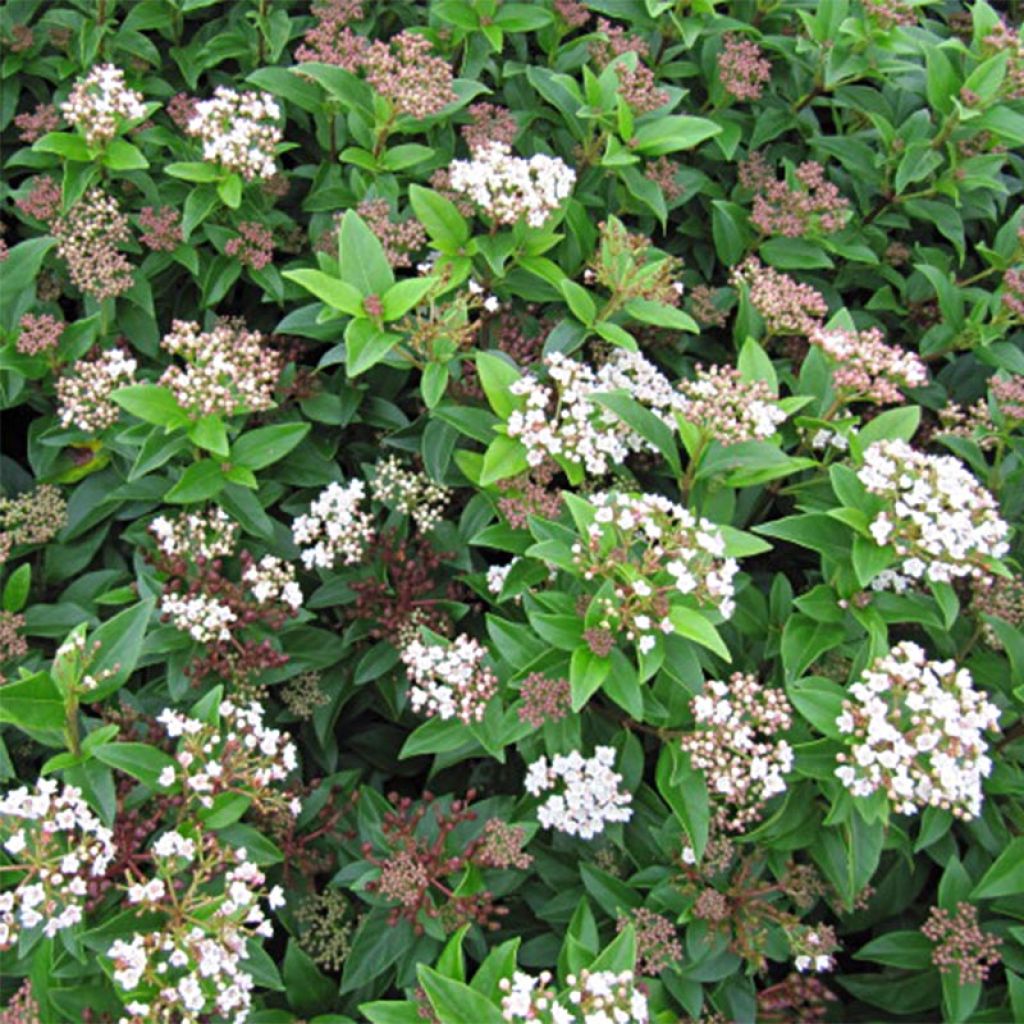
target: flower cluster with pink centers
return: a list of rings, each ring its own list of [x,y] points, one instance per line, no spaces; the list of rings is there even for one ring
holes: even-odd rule
[[[689,754],[692,767],[704,773],[713,802],[723,805],[715,814],[715,823],[721,829],[739,832],[760,817],[764,805],[773,797],[786,791],[786,776],[793,767],[793,751],[787,741],[775,737],[792,725],[792,710],[783,690],[763,686],[754,675],[734,673],[728,681],[709,680],[690,704],[698,728],[682,738],[682,749]]]
[[[524,218],[531,227],[541,227],[571,193],[576,179],[575,171],[558,158],[537,154],[529,158],[514,156],[509,146],[498,140],[476,150],[470,160],[454,160],[448,168],[450,188],[474,202],[494,223],[511,225]]]
[[[292,523],[292,536],[296,545],[306,545],[301,552],[301,559],[307,569],[318,568],[331,569],[339,561],[348,564],[358,563],[373,535],[373,520],[371,514],[361,507],[366,495],[366,487],[362,480],[356,479],[345,485],[335,482],[327,486],[311,504],[309,513],[298,516]]]
[[[361,62],[367,81],[374,90],[390,102],[396,114],[421,119],[436,115],[457,98],[452,85],[454,75],[448,61],[431,53],[432,45],[425,36],[410,31],[401,31],[387,42],[376,40],[363,50]]]
[[[144,206],[138,215],[138,226],[144,231],[140,236],[140,241],[153,251],[172,252],[183,242],[179,211],[172,207],[158,207]]]
[[[488,703],[499,687],[497,676],[484,662],[488,651],[478,640],[465,634],[460,634],[449,644],[428,644],[415,638],[402,649],[401,657],[411,684],[409,692],[410,705],[415,712],[446,720],[456,717],[465,724],[482,721]]]
[[[828,306],[823,296],[815,289],[769,266],[762,265],[756,256],[750,256],[731,272],[730,280],[734,287],[746,284],[750,303],[764,320],[768,336],[788,335],[807,336],[821,326],[822,318],[828,313]]]
[[[633,399],[650,410],[669,426],[676,426],[672,413],[683,399],[656,366],[639,353],[616,348],[608,360],[596,369],[556,351],[545,358],[544,363],[553,386],[545,386],[532,374],[527,374],[510,386],[511,395],[525,397],[524,408],[511,413],[507,422],[508,436],[520,439],[527,449],[527,460],[531,466],[540,466],[547,458],[562,458],[582,466],[592,475],[604,476],[633,452],[655,450],[652,444],[593,398],[595,394],[617,390],[626,390]]]
[[[850,203],[825,176],[824,166],[815,161],[804,161],[792,171],[792,180],[777,178],[760,153],[754,152],[740,168],[740,185],[755,191],[750,221],[762,234],[796,238],[815,232],[830,233],[840,230],[844,226],[850,211]]]
[[[517,969],[510,978],[502,978],[498,985],[503,994],[501,1001],[501,1015],[506,1022],[528,1021],[540,1024],[646,1024],[650,1017],[647,995],[639,986],[632,971],[592,971],[585,969],[578,974],[568,974],[565,979],[566,989],[559,994],[551,985],[553,977],[550,971],[543,971],[535,977]]]
[[[70,373],[56,380],[56,391],[59,404],[59,419],[63,428],[74,427],[87,433],[97,433],[116,423],[120,409],[111,399],[112,393],[121,387],[134,384],[137,361],[117,346],[94,357],[75,361]]]
[[[62,203],[62,191],[60,185],[52,178],[46,175],[39,175],[30,179],[31,187],[27,194],[15,200],[15,204],[24,215],[38,220],[49,225],[60,212]]]
[[[63,322],[48,314],[35,315],[28,313],[21,317],[19,324],[20,332],[16,341],[16,349],[21,354],[31,356],[53,351],[58,345],[65,326]]]
[[[959,901],[954,914],[941,907],[931,907],[928,919],[920,929],[921,933],[935,944],[931,956],[932,964],[944,975],[956,972],[961,986],[987,982],[991,969],[1001,962],[1002,939],[996,935],[982,931],[979,924],[977,907],[965,901]]]
[[[128,87],[122,70],[111,64],[104,64],[93,67],[85,78],[78,81],[72,89],[66,102],[61,105],[61,109],[69,123],[79,128],[90,147],[101,147],[114,139],[125,121],[141,120],[145,117],[146,111],[142,94]]]
[[[869,526],[872,539],[880,546],[891,545],[900,559],[899,572],[903,584],[923,580],[948,582],[955,578],[989,575],[987,560],[1002,558],[1008,551],[1009,526],[1000,516],[997,502],[956,457],[924,454],[900,439],[875,442],[866,449],[857,477],[870,493],[883,499],[885,507],[876,514]]]
[[[14,118],[15,126],[19,129],[21,142],[33,143],[46,134],[59,128],[61,119],[54,104],[39,103],[32,112],[25,111]]]
[[[882,332],[877,328],[861,331],[819,327],[812,331],[809,340],[826,354],[833,363],[833,382],[836,390],[850,401],[867,401],[879,404],[899,404],[905,400],[900,388],[915,388],[927,386],[929,378],[927,367],[917,354],[885,343]]]
[[[228,793],[245,795],[255,806],[285,810],[295,817],[302,807],[296,798],[284,798],[278,786],[298,767],[296,747],[286,732],[264,725],[264,708],[255,700],[244,706],[225,699],[219,704],[219,722],[211,724],[166,707],[157,718],[169,739],[178,740],[178,749],[174,756],[175,764],[162,769],[158,782],[163,789],[179,788],[187,803],[210,809],[218,795]]]
[[[278,171],[275,156],[277,146],[283,137],[279,123],[281,110],[276,100],[269,93],[256,91],[237,91],[225,86],[217,86],[211,99],[197,102],[187,128],[188,133],[201,140],[204,160],[241,175],[245,179],[270,178]]]
[[[21,874],[16,885],[0,893],[0,953],[15,946],[22,932],[41,927],[46,939],[81,922],[88,892],[87,879],[102,877],[117,853],[112,833],[96,816],[77,788],[69,786],[60,787],[54,779],[42,778],[32,790],[23,786],[9,791],[0,801],[0,845]]]
[[[863,797],[882,789],[899,813],[912,814],[926,807],[939,807],[966,821],[980,815],[983,801],[982,782],[993,770],[984,733],[998,730],[1000,710],[975,688],[971,672],[952,661],[932,661],[914,642],[903,641],[870,665],[849,689],[850,698],[844,701],[835,726],[848,741],[848,753],[839,754],[835,774],[854,796]]]
[[[170,365],[157,382],[170,390],[181,408],[197,419],[210,415],[232,416],[244,412],[264,411],[274,405],[274,388],[281,370],[278,356],[265,345],[263,335],[245,328],[240,321],[224,320],[208,331],[203,331],[198,323],[174,320],[171,331],[161,340],[161,348],[185,359],[185,366]]]
[[[705,369],[698,365],[695,380],[682,380],[677,387],[682,400],[677,408],[680,417],[699,428],[704,434],[724,446],[772,437],[787,417],[772,390],[764,380],[746,380],[737,368],[730,366],[715,366]]]

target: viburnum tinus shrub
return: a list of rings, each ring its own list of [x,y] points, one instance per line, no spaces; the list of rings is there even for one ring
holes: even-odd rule
[[[0,1021],[447,1024],[1024,1019],[1024,744],[1024,435],[1024,49],[1016,5],[952,0],[435,0],[429,3],[256,0],[13,0],[1,9],[0,400],[4,411],[0,525]]]

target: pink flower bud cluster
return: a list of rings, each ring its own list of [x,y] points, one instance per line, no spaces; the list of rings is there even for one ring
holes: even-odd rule
[[[923,648],[907,640],[873,662],[849,688],[850,698],[844,701],[835,726],[848,740],[849,752],[839,754],[835,774],[856,798],[868,796],[881,788],[899,813],[912,814],[931,805],[949,811],[957,818],[968,820],[980,815],[983,800],[982,781],[993,770],[983,732],[998,729],[999,709],[974,687],[971,673],[951,661],[929,661]]]
[[[606,38],[590,42],[590,55],[596,67],[601,70],[614,63],[619,85],[618,92],[625,103],[638,115],[653,112],[668,102],[669,93],[657,87],[655,74],[643,61],[650,58],[650,49],[644,40],[636,36],[630,36],[623,27],[614,25],[604,18],[598,18],[598,32]]]
[[[180,212],[172,207],[158,207],[144,206],[138,216],[138,226],[143,230],[139,240],[153,251],[172,252],[184,241],[180,223]]]
[[[513,225],[524,216],[530,227],[541,227],[570,194],[576,179],[575,172],[559,158],[538,154],[527,159],[512,155],[511,148],[502,142],[495,141],[475,152],[471,160],[454,160],[448,168],[451,188],[474,202],[494,223]]]
[[[276,174],[275,149],[283,137],[279,123],[281,109],[273,96],[265,92],[240,92],[225,86],[217,86],[212,99],[196,102],[194,116],[188,121],[187,132],[199,138],[202,143],[204,160],[217,164],[226,170],[239,173],[244,179],[269,178]]]
[[[475,154],[495,141],[511,148],[519,131],[518,123],[513,115],[506,109],[490,103],[482,102],[471,105],[468,110],[471,119],[470,123],[461,127],[460,132],[471,153]]]
[[[502,992],[501,1011],[503,1019],[510,1024],[520,1021],[538,1022],[542,1024],[647,1024],[650,1018],[647,994],[639,986],[633,972],[593,971],[585,969],[578,974],[566,975],[566,990],[559,994],[551,985],[553,977],[550,971],[542,971],[536,978],[517,969],[510,978],[502,978],[498,986]]]
[[[161,340],[161,348],[186,360],[186,366],[170,365],[159,378],[159,384],[171,390],[180,406],[196,419],[209,415],[233,416],[245,412],[263,411],[272,407],[274,388],[280,372],[280,363],[277,354],[265,345],[261,333],[247,330],[239,320],[224,320],[208,332],[202,331],[198,323],[174,320],[171,331]]]
[[[0,614],[0,664],[23,657],[28,651],[28,645],[21,633],[26,621],[24,615],[4,610]],[[0,676],[0,681],[4,677]]]
[[[747,285],[750,302],[765,321],[768,336],[783,335],[807,336],[821,326],[821,320],[829,312],[825,299],[816,289],[770,267],[762,265],[756,256],[751,256],[732,271],[730,281],[734,287]]]
[[[135,383],[136,360],[119,347],[102,352],[93,358],[76,361],[68,374],[56,380],[56,391],[59,404],[59,419],[63,428],[73,427],[88,433],[98,433],[115,423],[119,416],[119,407],[109,398],[114,390]]]
[[[295,62],[320,62],[342,67],[353,73],[358,69],[366,40],[355,33],[348,27],[350,22],[361,20],[364,16],[362,0],[326,0],[313,5],[312,10],[316,22],[306,33],[302,43],[295,51]]]
[[[812,344],[818,346],[833,362],[833,383],[836,391],[848,401],[866,401],[878,404],[900,404],[905,400],[900,388],[917,388],[926,386],[929,378],[927,367],[917,354],[885,343],[881,331],[875,327],[865,331],[854,331],[819,327],[812,332],[809,339]]]
[[[415,638],[401,651],[401,657],[411,684],[409,698],[413,711],[446,720],[457,716],[465,725],[481,721],[488,703],[498,688],[498,679],[492,670],[483,663],[488,651],[478,640],[460,633],[450,645],[426,644]]]
[[[298,766],[297,751],[288,734],[264,724],[264,708],[255,700],[244,706],[224,699],[219,706],[219,723],[209,724],[166,707],[157,717],[168,737],[179,741],[174,766],[168,766],[161,772],[158,783],[163,789],[180,788],[187,805],[196,805],[196,809],[212,807],[216,797],[223,793],[237,793],[248,797],[256,807],[284,810],[294,817],[302,809],[297,799],[285,797],[279,786]]]
[[[242,265],[257,270],[263,269],[272,262],[274,245],[273,234],[267,227],[259,222],[241,222],[238,227],[239,234],[227,242],[225,246],[226,255],[237,258]]]
[[[132,287],[132,266],[117,248],[119,244],[130,240],[131,236],[127,217],[122,213],[116,200],[98,188],[94,188],[53,224],[52,233],[58,239],[57,251],[59,256],[66,261],[71,279],[75,286],[100,301],[121,295]]]
[[[616,348],[607,361],[597,369],[556,352],[543,360],[554,387],[545,386],[532,374],[526,374],[509,388],[512,395],[525,397],[525,408],[511,412],[507,424],[508,436],[520,439],[527,449],[527,460],[531,466],[539,466],[549,458],[562,458],[583,466],[592,475],[603,476],[634,452],[655,450],[649,442],[603,406],[592,399],[595,394],[621,389],[657,415],[670,427],[676,426],[672,413],[682,400],[665,376],[641,354]]]
[[[987,558],[1000,558],[1009,551],[1007,523],[999,516],[997,502],[955,457],[923,454],[901,440],[878,441],[867,448],[857,476],[869,492],[884,499],[885,507],[875,516],[868,529],[877,545],[892,545],[900,561],[899,571],[909,579],[946,582],[959,577],[988,575]]]
[[[905,27],[912,27],[917,24],[920,10],[919,6],[913,5],[906,0],[863,0],[864,12],[877,21],[880,27],[887,30],[898,26]]]
[[[45,224],[50,224],[59,213],[62,205],[62,191],[60,185],[51,177],[43,175],[31,178],[31,190],[24,196],[15,200],[15,205],[24,215],[40,221]]]
[[[103,826],[77,788],[65,785],[60,790],[55,779],[40,779],[32,791],[23,786],[8,792],[0,801],[0,844],[7,855],[21,870],[16,886],[0,893],[0,953],[17,944],[21,932],[42,926],[43,936],[50,938],[82,921],[88,888],[87,879],[103,876],[116,853],[111,830]]]
[[[644,177],[660,188],[667,203],[671,203],[683,195],[684,189],[677,181],[677,176],[680,169],[680,165],[668,157],[663,156],[653,160],[649,160],[644,169]]]
[[[444,510],[450,498],[450,489],[432,480],[424,473],[405,469],[397,457],[391,456],[376,463],[371,487],[373,498],[405,515],[411,515],[418,529],[425,534],[442,521]]]
[[[752,153],[740,170],[740,181],[743,187],[752,189],[755,193],[750,221],[758,231],[767,236],[799,237],[814,233],[829,233],[841,230],[850,212],[849,202],[839,192],[836,186],[827,180],[822,165],[814,161],[804,161],[793,172],[791,181],[777,180],[759,153]]]
[[[577,0],[554,0],[553,9],[568,31],[583,27],[590,20],[591,14],[586,4]]]
[[[93,67],[85,78],[78,81],[72,89],[67,101],[60,106],[69,123],[80,129],[89,147],[101,147],[113,140],[125,121],[142,120],[146,113],[143,96],[126,85],[123,71],[109,63]]]
[[[932,962],[944,976],[956,970],[960,986],[964,986],[987,981],[991,970],[1001,962],[1000,949],[1003,941],[997,935],[983,932],[979,925],[977,907],[965,901],[957,903],[955,915],[940,907],[931,907],[928,920],[921,927],[921,933],[936,945],[932,951]]]
[[[568,680],[564,678],[552,678],[540,672],[532,672],[520,683],[520,697],[522,702],[518,711],[520,721],[527,722],[535,729],[539,729],[547,722],[556,722],[567,716],[571,710],[571,689]]]
[[[1002,303],[1015,317],[1024,320],[1024,267],[1006,270],[1003,279]]]
[[[46,134],[59,128],[61,119],[54,104],[38,103],[32,113],[26,111],[16,116],[14,120],[15,126],[19,129],[21,142],[33,143]]]
[[[65,324],[49,314],[24,314],[19,321],[20,332],[16,342],[16,350],[21,354],[29,356],[37,355],[54,350],[58,346]]]
[[[380,242],[390,265],[395,268],[412,266],[412,255],[422,249],[427,241],[426,231],[419,221],[413,218],[397,223],[391,219],[390,207],[387,199],[365,199],[358,205],[357,212]],[[336,251],[336,241],[337,237],[336,232],[331,234],[331,246],[328,251]],[[338,214],[338,224],[342,215]]]
[[[42,544],[48,542],[67,524],[67,505],[58,487],[49,484],[45,484],[12,498],[0,497],[0,562],[5,561],[13,546]]]
[[[367,81],[373,89],[391,103],[396,114],[422,119],[436,115],[457,98],[452,86],[453,76],[452,68],[446,60],[431,54],[432,45],[426,36],[403,30],[386,42],[377,40],[362,49],[362,63]]]
[[[722,42],[722,48],[717,59],[719,81],[728,93],[739,100],[754,101],[760,98],[766,84],[770,81],[772,68],[758,44],[751,39],[742,37],[734,33],[726,33]]]
[[[166,106],[167,113],[181,132],[187,132],[189,122],[196,116],[197,99],[185,93],[176,93],[168,102]]]
[[[675,924],[667,917],[644,907],[637,907],[617,918],[616,931],[621,932],[630,925],[635,930],[637,954],[637,973],[652,977],[658,976],[662,971],[683,959],[683,950],[679,941]]]
[[[311,505],[309,513],[297,517],[292,524],[293,541],[298,545],[310,545],[302,550],[301,559],[307,569],[318,568],[331,569],[340,560],[347,564],[358,563],[373,535],[373,520],[370,514],[362,509],[361,504],[365,497],[365,483],[357,479],[344,486],[336,482],[324,489]]]
[[[985,576],[973,581],[971,611],[975,616],[986,615],[998,618],[1018,629],[1024,628],[1024,577]],[[991,624],[985,622],[982,626],[982,635],[986,643],[995,650],[1004,650],[1003,642]]]
[[[1013,28],[1001,20],[999,25],[982,39],[982,48],[989,53],[1008,53],[1007,75],[1002,88],[1003,96],[1010,101],[1024,98],[1024,38],[1019,27]]]
[[[578,750],[566,755],[555,755],[550,764],[545,756],[529,765],[524,783],[526,791],[534,797],[560,786],[560,791],[550,796],[538,809],[538,819],[542,827],[549,828],[588,840],[601,833],[607,824],[628,822],[632,816],[632,794],[618,790],[623,777],[613,770],[616,751],[612,746],[597,746],[592,758],[584,758]]]
[[[738,369],[731,366],[714,366],[705,370],[698,363],[695,380],[683,380],[676,386],[683,400],[677,408],[678,414],[686,421],[696,426],[707,436],[724,446],[772,437],[787,417],[768,384],[762,380],[746,381]]]
[[[682,749],[689,754],[692,767],[704,773],[713,803],[718,807],[713,821],[719,830],[741,832],[759,818],[766,803],[786,790],[786,777],[793,767],[793,751],[786,740],[775,737],[792,726],[792,709],[783,691],[763,686],[754,675],[734,673],[728,682],[708,680],[701,693],[690,702],[698,729],[682,738]]]

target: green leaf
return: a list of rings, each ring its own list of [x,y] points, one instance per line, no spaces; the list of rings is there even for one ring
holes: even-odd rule
[[[679,115],[661,117],[638,128],[632,141],[633,149],[646,156],[658,156],[682,150],[694,148],[703,142],[721,133],[722,128],[714,122],[704,118]]]
[[[433,1009],[443,1024],[504,1024],[504,1017],[496,1005],[466,984],[443,976],[425,964],[417,965],[417,977]]]
[[[211,459],[204,459],[187,467],[178,480],[164,495],[163,500],[174,504],[190,504],[206,501],[218,494],[226,482],[219,463]]]
[[[176,178],[196,183],[213,183],[220,179],[221,173],[214,165],[203,162],[175,162],[166,165],[163,169],[164,173]]]
[[[475,360],[480,381],[489,403],[496,414],[506,420],[519,405],[521,401],[510,393],[510,387],[521,379],[520,371],[511,360],[497,352],[481,351],[476,353]]]
[[[25,607],[30,591],[32,571],[31,564],[26,562],[13,571],[7,580],[3,590],[2,603],[3,611],[18,613]]]
[[[685,312],[672,306],[652,300],[640,298],[635,298],[628,300],[624,307],[625,312],[632,318],[642,322],[666,328],[694,333],[700,333],[700,328],[696,321]]]
[[[231,460],[235,463],[254,471],[262,469],[278,461],[294,449],[307,436],[312,426],[308,423],[285,423],[259,428],[246,432],[235,443],[231,450]]]
[[[434,409],[444,396],[448,385],[449,377],[448,366],[442,363],[432,362],[427,364],[423,371],[420,384],[420,389],[424,402],[428,409]],[[432,426],[443,426],[436,420]],[[451,430],[451,428],[445,427],[444,429]]]
[[[148,160],[136,146],[123,139],[115,139],[108,146],[104,154],[103,163],[110,169],[116,171],[125,171],[146,169],[150,166]]]
[[[227,458],[229,454],[229,448],[226,428],[221,417],[214,415],[208,415],[190,425],[188,433],[189,439],[197,446],[221,458]]]
[[[395,171],[402,170],[424,162],[435,157],[435,150],[430,147],[419,144],[404,144],[392,148],[385,151],[380,160],[381,167],[386,170]]]
[[[409,198],[416,217],[426,229],[431,240],[441,252],[450,255],[455,254],[470,238],[469,226],[452,202],[435,191],[412,183],[409,187]]]
[[[731,654],[714,625],[700,612],[684,606],[677,606],[670,609],[669,618],[676,633],[709,649],[720,656],[727,662],[732,662]]]
[[[544,8],[524,3],[504,3],[499,8],[494,20],[495,24],[507,32],[524,32],[537,30],[550,24],[553,18],[552,12]]]
[[[769,264],[779,269],[825,269],[834,267],[832,259],[818,243],[799,238],[773,238],[762,244],[759,250],[761,257]]]
[[[485,453],[479,483],[480,487],[486,487],[499,481],[525,472],[529,467],[526,457],[526,448],[520,441],[500,434],[490,444]]]
[[[688,756],[675,744],[667,744],[662,746],[657,764],[655,776],[658,791],[669,806],[688,836],[698,863],[702,858],[709,834],[710,806],[706,781],[702,773],[692,768]]]
[[[570,662],[570,681],[572,697],[572,708],[574,712],[580,711],[592,696],[601,686],[607,678],[611,669],[611,657],[597,655],[584,644],[573,649]]]
[[[1018,896],[1024,892],[1024,837],[1018,837],[1012,840],[982,877],[970,894],[970,899],[990,899],[1007,896]],[[4,695],[9,691],[5,688]]]
[[[6,722],[23,729],[36,730],[62,730],[65,723],[65,711],[63,697],[47,672],[39,672],[27,678],[3,686],[3,698],[0,702],[0,722]]]
[[[931,959],[934,943],[918,931],[905,930],[889,932],[870,941],[854,955],[854,959],[862,960],[908,970],[927,970],[931,965]]]
[[[397,282],[389,288],[382,297],[383,309],[384,320],[397,320],[418,304],[437,283],[435,279],[429,276],[408,279]]]
[[[897,440],[910,441],[917,432],[921,417],[921,407],[917,405],[908,405],[883,411],[857,432],[857,440],[863,451],[871,444],[881,440]]]
[[[591,399],[610,410],[652,445],[663,456],[672,472],[678,477],[682,476],[682,465],[675,436],[672,430],[652,412],[627,395],[614,393],[594,394]]]
[[[597,307],[592,296],[585,288],[568,278],[563,278],[558,285],[570,309],[577,319],[586,326],[592,326],[597,314]]]
[[[412,929],[408,921],[403,918],[396,924],[390,923],[388,908],[377,907],[365,914],[353,938],[349,954],[345,961],[340,989],[341,996],[363,987],[386,971],[391,965],[410,949],[413,943]]]
[[[749,382],[762,381],[768,385],[774,394],[778,394],[778,380],[774,365],[771,359],[759,343],[754,338],[747,338],[742,347],[738,358],[737,367],[743,380]]]
[[[0,274],[0,321],[6,329],[13,330],[19,319],[35,303],[36,289],[35,285],[43,260],[47,253],[56,243],[56,239],[49,236],[27,239],[11,247]]]
[[[394,275],[380,242],[356,211],[351,209],[344,214],[339,235],[339,266],[341,279],[356,289],[364,298],[371,295],[383,296],[394,283]]]
[[[787,694],[791,702],[798,712],[820,732],[827,737],[838,739],[842,736],[835,724],[841,712],[846,693],[838,684],[826,678],[814,676],[801,679],[787,686]]]
[[[720,262],[727,267],[735,266],[744,256],[750,241],[750,233],[744,209],[736,203],[717,199],[712,201],[712,236],[716,253]]]
[[[787,679],[795,679],[823,654],[839,645],[845,637],[845,629],[841,624],[818,622],[805,615],[793,614],[787,621],[783,631],[781,646],[781,656]]]
[[[97,746],[93,751],[93,756],[103,763],[135,778],[154,791],[162,791],[158,781],[159,775],[168,767],[176,769],[176,762],[171,756],[148,744],[135,742],[115,742]]]
[[[363,294],[351,284],[317,270],[307,269],[282,271],[282,277],[300,285],[329,307],[353,316],[364,316]]]
[[[310,956],[301,949],[295,936],[289,938],[283,964],[283,975],[289,1006],[304,1017],[312,1017],[320,1012],[332,1009],[336,1001],[337,993],[336,983],[332,981],[321,972]]]
[[[148,597],[138,603],[124,610],[102,624],[90,635],[89,642],[100,645],[98,653],[90,666],[89,672],[99,680],[98,686],[83,696],[83,700],[93,703],[104,699],[122,686],[134,671],[142,651],[147,629],[155,604],[155,598]],[[109,671],[111,675],[107,679],[100,678],[102,674]]]
[[[231,174],[217,183],[217,194],[227,207],[235,210],[241,205],[242,193],[242,180],[239,174]]]
[[[54,153],[72,161],[81,162],[90,162],[92,158],[88,146],[83,137],[76,134],[61,132],[51,132],[44,135],[33,144],[32,150],[36,152]]]
[[[146,422],[164,427],[168,430],[174,429],[188,425],[190,421],[186,412],[181,408],[172,392],[167,388],[153,384],[138,384],[120,388],[112,392],[110,396],[115,403],[129,413]]]
[[[346,351],[346,369],[349,377],[353,378],[365,372],[389,355],[394,347],[402,340],[400,335],[383,331],[368,320],[352,320],[346,329],[345,335]]]

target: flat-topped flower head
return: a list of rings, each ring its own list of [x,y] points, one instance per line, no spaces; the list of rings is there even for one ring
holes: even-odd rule
[[[411,684],[409,698],[414,711],[446,720],[455,717],[467,724],[482,720],[487,704],[497,690],[498,681],[493,671],[483,663],[488,651],[478,640],[461,633],[450,645],[427,644],[416,638],[404,647],[401,654]]]
[[[312,503],[308,514],[301,515],[292,522],[293,542],[303,547],[301,558],[306,568],[333,568],[339,561],[349,565],[359,562],[367,545],[373,537],[372,516],[361,507],[366,495],[365,483],[357,479],[345,485],[336,482],[328,485]]]
[[[885,506],[874,518],[869,528],[876,545],[891,545],[900,559],[898,574],[906,581],[931,581],[948,582],[955,578],[988,576],[987,559],[1002,558],[1008,551],[1009,526],[1000,516],[996,500],[955,457],[924,454],[900,439],[875,442],[864,452],[863,463],[857,474],[867,490],[885,500]]]
[[[102,146],[115,138],[124,121],[141,120],[146,112],[142,94],[126,85],[123,71],[111,64],[102,64],[92,68],[86,77],[77,82],[61,108],[68,122],[80,129],[90,147]]]
[[[833,382],[837,391],[847,401],[867,401],[879,404],[899,404],[905,400],[901,389],[925,387],[929,379],[927,367],[917,354],[885,343],[881,331],[877,328],[861,331],[818,327],[811,332],[809,340],[823,351],[833,363]]]
[[[734,366],[714,366],[706,369],[697,366],[695,380],[681,380],[677,386],[682,399],[678,407],[679,416],[696,426],[711,439],[724,446],[772,437],[787,416],[769,385],[761,380],[746,380]]]
[[[970,672],[951,661],[931,661],[921,647],[906,640],[878,659],[849,687],[850,699],[845,700],[836,723],[838,731],[849,738],[849,752],[840,754],[836,775],[854,796],[867,796],[881,788],[899,813],[912,814],[927,807],[941,807],[962,820],[979,816],[983,802],[982,783],[993,769],[984,732],[998,730],[999,709],[976,689]]]
[[[606,824],[629,821],[632,816],[632,794],[620,791],[621,775],[613,770],[616,750],[609,746],[597,746],[592,757],[585,759],[578,750],[566,755],[557,755],[549,762],[544,756],[529,765],[524,785],[528,793],[536,797],[549,790],[558,789],[538,809],[538,819],[544,828],[550,828],[584,839],[590,839],[602,832]]]
[[[121,411],[109,396],[120,387],[134,383],[137,361],[120,348],[113,348],[90,358],[76,361],[71,368],[71,373],[60,377],[55,384],[60,405],[59,417],[62,427],[73,427],[88,433],[98,433],[115,423]]]
[[[197,102],[187,126],[188,133],[201,139],[204,160],[217,164],[226,170],[238,173],[245,179],[270,178],[277,172],[275,150],[283,135],[278,123],[282,113],[278,103],[269,93],[254,91],[240,92],[225,86],[217,86],[211,99]]]

